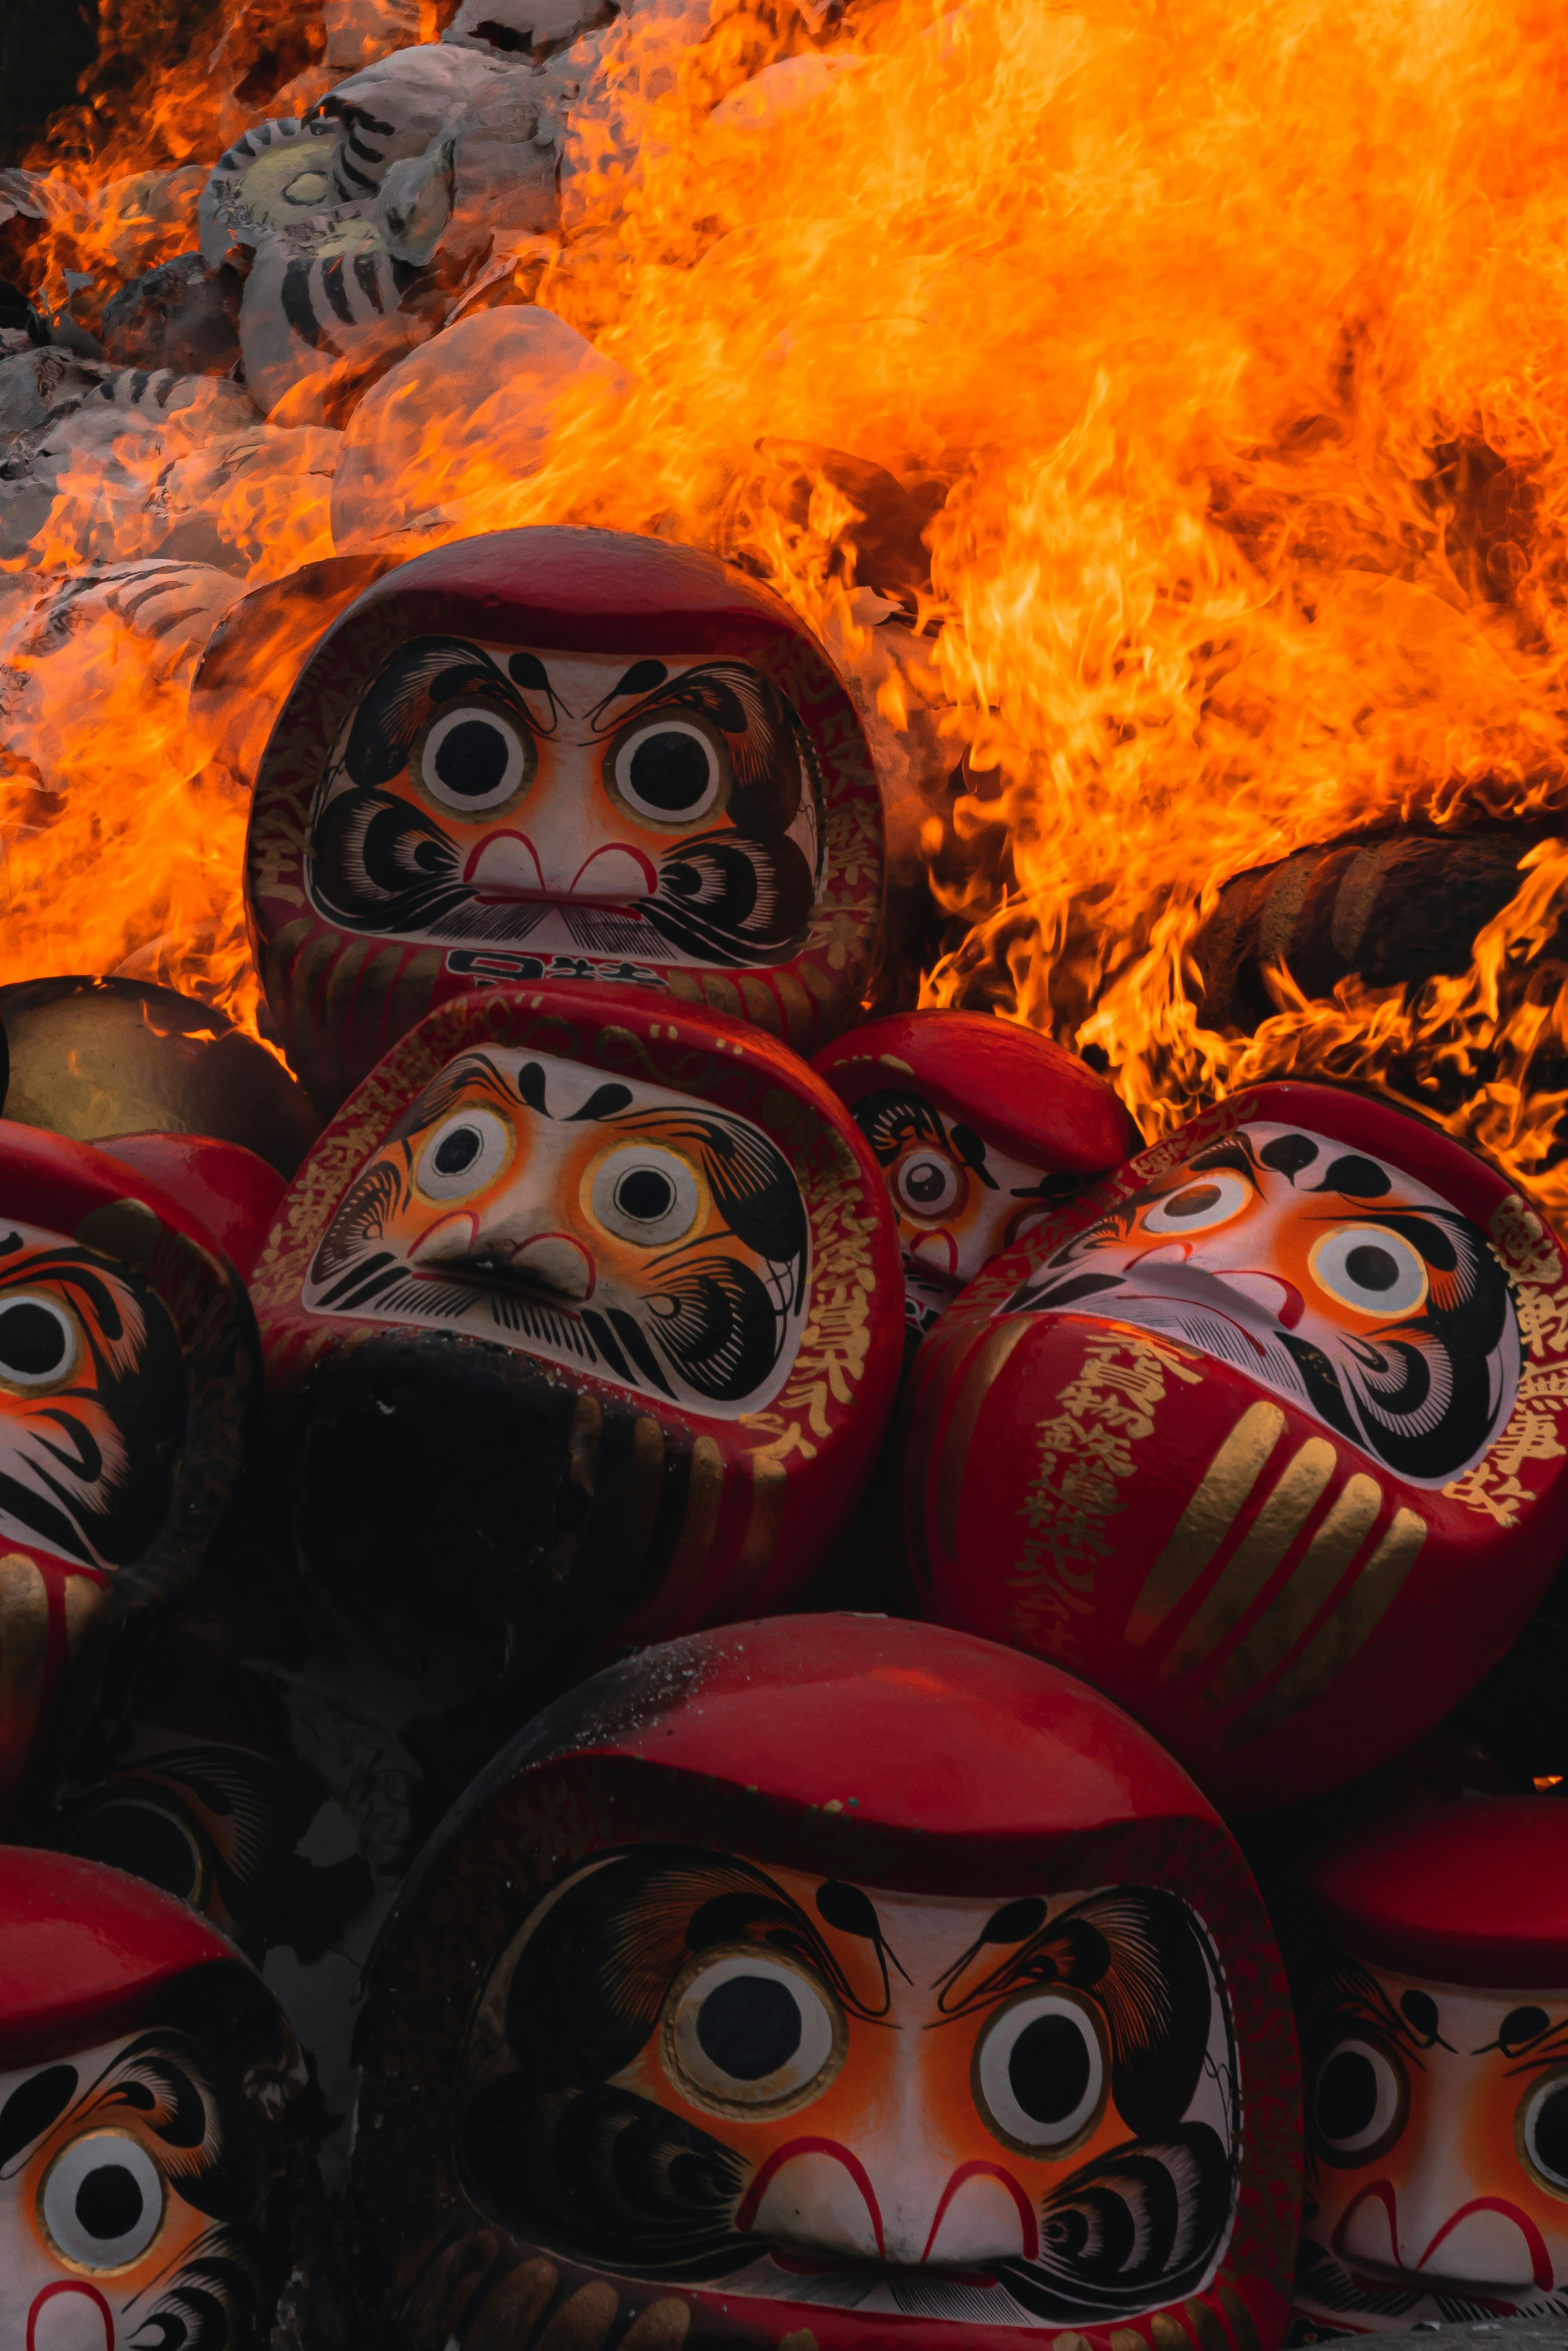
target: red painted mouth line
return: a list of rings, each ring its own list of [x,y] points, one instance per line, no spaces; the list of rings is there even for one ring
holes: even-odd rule
[[[827,2137],[801,2137],[788,2142],[767,2158],[748,2189],[736,2213],[736,2227],[742,2231],[749,2231],[768,2187],[783,2166],[797,2156],[813,2153],[827,2155],[841,2164],[861,2193],[873,2224],[879,2260],[885,2260],[883,2223],[870,2177],[857,2157],[841,2144]]]
[[[1550,2290],[1553,2283],[1552,2263],[1540,2230],[1528,2214],[1504,2198],[1479,2196],[1458,2208],[1430,2240],[1414,2270],[1406,2270],[1396,2262],[1389,2265],[1391,2274],[1434,2290],[1459,2291],[1464,2282],[1429,2272],[1427,2266],[1435,2252],[1462,2220],[1476,2211],[1496,2211],[1518,2228],[1530,2254],[1533,2283],[1538,2289]],[[1330,2238],[1331,2250],[1346,2263],[1355,2256],[1345,2256],[1343,2240],[1351,2221],[1363,2204],[1370,2200],[1382,2204],[1387,2220],[1391,2250],[1397,2255],[1400,2242],[1396,2193],[1391,2182],[1379,2179],[1360,2190],[1342,2215]],[[1493,2283],[1489,2289],[1494,2295],[1511,2291]]]
[[[947,2209],[960,2187],[973,2177],[992,2178],[1005,2187],[1012,2199],[1019,2217],[1023,2240],[1022,2256],[1027,2260],[1037,2259],[1039,2252],[1038,2222],[1032,2205],[1020,2186],[1004,2168],[988,2160],[977,2158],[957,2167],[944,2189],[921,2259],[926,2262]]]

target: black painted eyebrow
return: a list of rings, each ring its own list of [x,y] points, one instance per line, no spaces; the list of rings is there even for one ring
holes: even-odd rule
[[[467,1053],[432,1081],[415,1115],[412,1113],[404,1135],[422,1134],[457,1107],[465,1094],[474,1091],[487,1093],[510,1113],[517,1104],[519,1097],[506,1079],[484,1055]]]

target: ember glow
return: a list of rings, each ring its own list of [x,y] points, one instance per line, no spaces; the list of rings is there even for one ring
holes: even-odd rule
[[[1191,941],[1227,880],[1307,846],[1386,823],[1529,817],[1546,833],[1568,788],[1568,17],[1526,0],[1099,0],[1076,10],[1017,0],[852,6],[842,16],[716,1],[705,40],[630,16],[616,26],[600,81],[612,101],[577,131],[558,235],[518,245],[517,285],[589,339],[605,361],[553,395],[523,463],[506,394],[484,403],[454,369],[440,397],[373,400],[347,438],[396,451],[351,543],[403,551],[513,523],[585,521],[744,554],[821,632],[880,719],[896,879],[926,865],[950,928],[920,979],[922,1001],[989,1007],[1101,1052],[1151,1138],[1236,1086],[1288,1071],[1357,1081],[1437,1112],[1561,1219],[1568,1176],[1550,1164],[1568,1068],[1557,929],[1568,845],[1546,838],[1464,976],[1310,1003],[1281,975],[1275,1016],[1252,1038],[1207,1029]],[[129,967],[255,1016],[238,892],[246,781],[184,713],[193,659],[108,611],[87,615],[5,780],[5,977]],[[90,166],[61,152],[39,240],[51,306],[85,273],[82,316],[137,269],[193,246],[194,197],[224,142],[261,117],[299,110],[338,79],[302,16],[293,80],[237,98],[277,25],[256,6],[232,7],[215,68],[155,53]],[[344,455],[334,424],[285,404],[221,486],[226,533],[259,584],[334,550],[327,475]],[[159,545],[146,500],[180,510],[170,444],[130,430],[114,444],[124,495],[110,529],[99,475],[63,485],[26,568],[55,577]],[[868,517],[827,449],[886,468],[925,528],[933,576],[911,627],[862,585]],[[405,10],[381,47],[434,37]],[[442,338],[424,348],[423,381],[438,383]]]

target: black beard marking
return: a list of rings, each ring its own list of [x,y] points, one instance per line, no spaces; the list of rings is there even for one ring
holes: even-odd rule
[[[179,1342],[162,1301],[127,1270],[114,1270],[141,1312],[144,1338],[139,1350],[120,1366],[98,1335],[99,1325],[111,1346],[126,1337],[114,1294],[99,1264],[86,1252],[64,1246],[0,1270],[0,1308],[9,1289],[55,1288],[75,1307],[91,1359],[97,1385],[57,1389],[26,1417],[7,1420],[0,1430],[0,1509],[49,1551],[82,1565],[127,1566],[152,1543],[164,1515],[186,1413],[185,1382]],[[111,1471],[84,1416],[100,1409],[120,1437],[124,1461]]]
[[[261,2284],[259,2264],[237,2231],[208,2230],[189,2250],[184,2261],[135,2330],[134,2351],[232,2351],[258,2338]]]
[[[1147,2308],[1154,2301],[1173,2301],[1198,2289],[1218,2252],[1229,2216],[1233,2182],[1232,2165],[1217,2136],[1206,2126],[1188,2123],[1160,2141],[1135,2141],[1095,2158],[1041,2200],[1040,2254],[1036,2260],[1000,2262],[996,2270],[1019,2303],[1040,2319],[1059,2322],[1109,2319]]]
[[[574,946],[584,952],[626,956],[655,952],[654,942],[719,967],[773,963],[803,942],[813,900],[814,879],[800,849],[783,834],[763,837],[738,831],[697,834],[673,843],[660,857],[657,890],[623,906],[573,900],[487,901],[460,876],[457,852],[438,822],[401,800],[375,794],[341,796],[326,810],[315,827],[310,862],[310,892],[322,911],[338,927],[356,933],[429,938],[456,946],[525,943],[552,914],[561,920]]]
[[[615,1127],[632,1115],[638,1134],[695,1153],[728,1232],[767,1261],[767,1275],[700,1244],[653,1253],[636,1312],[618,1304],[567,1308],[498,1269],[413,1272],[402,1256],[380,1245],[389,1224],[407,1203],[418,1144],[465,1092],[480,1081],[507,1110],[519,1098],[538,1117],[550,1119],[541,1064],[524,1063],[513,1086],[480,1053],[461,1054],[430,1083],[396,1125],[388,1144],[352,1183],[317,1249],[309,1278],[319,1289],[315,1311],[416,1321],[434,1317],[461,1327],[481,1308],[500,1340],[546,1346],[588,1368],[603,1365],[619,1381],[674,1400],[666,1364],[694,1395],[719,1404],[739,1404],[760,1388],[776,1365],[805,1290],[809,1229],[798,1183],[778,1146],[737,1120],[695,1109],[628,1113],[626,1087],[605,1083],[568,1119]]]

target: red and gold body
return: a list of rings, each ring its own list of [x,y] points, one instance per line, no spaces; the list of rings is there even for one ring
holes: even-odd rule
[[[981,1275],[921,1351],[904,1428],[906,1522],[923,1613],[1057,1659],[1124,1704],[1176,1752],[1219,1802],[1242,1809],[1292,1801],[1354,1777],[1421,1737],[1470,1688],[1523,1625],[1559,1563],[1556,1499],[1568,1462],[1568,1270],[1550,1231],[1498,1176],[1443,1134],[1380,1103],[1293,1082],[1237,1095],[1086,1193]]]

